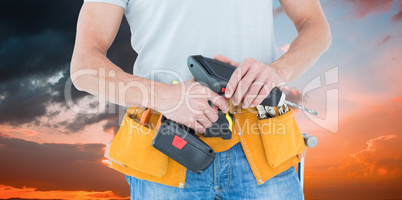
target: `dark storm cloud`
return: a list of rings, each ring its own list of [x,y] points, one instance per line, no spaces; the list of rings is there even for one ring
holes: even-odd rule
[[[0,43],[0,57],[2,58],[0,61],[0,82],[3,83],[9,80],[25,78],[33,75],[39,78],[49,76],[68,67],[68,62],[71,55],[71,44],[69,44],[65,35],[51,31],[47,31],[42,34],[23,37],[14,37],[8,38]]]
[[[65,76],[69,72],[65,72],[64,77],[54,84],[47,83],[47,80],[39,80],[34,78],[16,79],[0,84],[0,96],[2,96],[2,100],[0,100],[0,124],[7,123],[11,125],[19,125],[33,122],[39,125],[38,118],[43,116],[52,117],[58,114],[59,111],[47,112],[47,107],[54,103],[64,103],[64,85],[63,81],[67,79]],[[72,90],[72,99],[76,101],[84,96],[88,93],[80,92],[74,88]]]
[[[391,20],[394,22],[402,21],[402,9],[401,7],[401,11],[400,11],[396,14],[393,16]]]
[[[29,1],[22,3],[18,1],[0,1],[0,83],[15,78],[20,78],[33,75],[38,75],[49,76],[60,70],[64,70],[69,67],[75,39],[76,25],[80,8],[82,4],[82,0],[61,1],[42,0],[36,1]],[[123,23],[114,43],[108,52],[108,56],[112,61],[120,66],[126,71],[132,71],[132,64],[136,57],[135,53],[131,48],[130,43],[130,34],[127,22],[123,19]]]
[[[62,88],[48,84],[44,86],[33,83],[37,81],[42,82],[51,76],[64,71],[64,76],[66,76],[72,51],[75,31],[75,25],[81,3],[81,1],[40,1],[28,1],[23,3],[16,1],[0,1],[0,45],[0,94],[4,98],[0,103],[0,123],[9,123],[13,125],[35,122],[38,118],[46,115],[46,108],[53,100],[61,102],[59,97],[50,94],[57,93]],[[73,96],[79,98],[86,94],[85,93]]]
[[[30,80],[27,79],[25,80],[12,81],[6,84],[8,85],[0,84],[0,95],[4,96],[4,99],[0,103],[0,123],[4,123],[8,122],[12,125],[15,125],[32,122],[38,117],[46,115],[46,104],[51,100],[51,96],[47,94],[47,88],[37,87],[32,84]]]
[[[43,76],[48,76],[67,67],[72,53],[75,30],[75,25],[80,7],[81,1],[76,0],[68,1],[46,1],[41,0],[37,1],[28,1],[23,3],[19,1],[0,1],[0,28],[1,32],[0,37],[0,82],[4,82],[12,79],[28,77],[32,75]]]
[[[65,109],[69,109],[65,103],[64,89],[66,80],[67,82],[69,72],[67,70],[58,82],[52,84],[31,79],[27,79],[10,81],[5,85],[4,84],[0,85],[0,95],[5,97],[0,102],[0,124],[8,123],[8,124],[17,126],[23,124],[30,123],[36,126],[42,125],[43,126],[54,127],[59,125],[68,129],[69,131],[74,132],[82,130],[86,127],[102,121],[107,121],[103,128],[105,131],[111,129],[115,132],[119,124],[119,113],[124,113],[124,108],[113,104],[106,104],[106,112],[97,114],[77,114],[75,118],[64,121],[58,124],[42,124],[37,120],[41,117],[51,118],[61,113],[61,110],[51,111],[46,110],[48,106],[57,103]],[[87,93],[79,91],[72,87],[71,95],[74,103],[87,95]],[[99,102],[95,102],[88,105],[93,109],[99,106]],[[112,113],[108,111],[112,109]]]
[[[398,13],[394,15],[391,19],[391,21],[395,22],[402,21],[402,0],[397,1],[400,3],[398,3],[399,5],[399,9]]]
[[[119,114],[118,109],[120,109],[120,113],[124,113],[124,111],[122,107],[117,106],[113,104],[107,104],[106,106],[106,110],[107,112],[95,114],[77,114],[75,118],[70,122],[65,124],[65,128],[66,128],[72,132],[74,132],[82,130],[86,127],[102,121],[107,121],[103,128],[106,131],[112,128],[114,132],[117,128],[119,125]],[[109,107],[111,106],[115,107],[113,108],[116,112],[109,112]]]
[[[116,194],[122,196],[127,196],[129,187],[123,175],[107,167],[100,162],[103,158],[103,144],[51,144],[47,143],[41,144],[20,139],[12,138],[0,133],[0,163],[2,164],[0,176],[1,184],[21,188],[25,186],[36,188],[39,190],[52,190],[75,191],[81,190],[90,191],[106,191],[111,190]]]
[[[0,1],[0,113],[0,124],[7,123],[14,125],[39,122],[37,119],[44,116],[51,117],[58,113],[47,113],[47,107],[55,103],[65,107],[64,87],[69,77],[69,67],[75,39],[76,25],[80,8],[83,2],[82,0],[61,1],[43,0],[22,2],[16,1]],[[121,27],[113,44],[108,52],[108,58],[128,73],[132,73],[132,68],[136,55],[130,45],[130,33],[127,21],[123,20]],[[36,85],[36,81],[44,81],[58,73],[62,73],[61,79],[54,84]],[[77,101],[88,94],[72,87],[72,92],[73,101]],[[111,119],[111,116],[87,116],[87,121],[93,123],[97,120]],[[113,122],[108,122],[107,128],[111,128]],[[78,125],[74,127],[86,127]]]
[[[45,0],[37,0],[35,1],[0,1],[0,19],[5,19],[0,22],[0,26],[2,29],[1,37],[8,37],[17,35],[19,36],[34,35],[41,34],[42,31],[52,29],[59,30],[65,32],[69,32],[74,31],[70,28],[75,26],[76,21],[82,0],[59,1]],[[6,30],[2,28],[9,28]]]

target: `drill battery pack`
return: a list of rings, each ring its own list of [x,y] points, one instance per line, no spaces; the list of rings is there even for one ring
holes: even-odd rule
[[[171,158],[188,169],[197,174],[199,174],[210,166],[215,158],[215,154],[214,150],[210,147],[198,137],[193,129],[189,128],[184,125],[177,123],[166,118],[161,124],[157,132],[153,141],[152,146]]]

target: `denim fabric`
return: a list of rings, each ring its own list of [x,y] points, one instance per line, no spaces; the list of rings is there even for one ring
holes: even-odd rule
[[[303,194],[296,170],[292,167],[272,178],[259,186],[256,181],[240,143],[238,143],[230,149],[226,151],[217,153],[213,164],[205,171],[198,175],[187,170],[186,182],[184,188],[179,188],[173,187],[138,179],[131,176],[126,176],[128,182],[130,186],[131,194],[131,199],[190,199],[194,200],[199,199],[228,199],[232,200],[241,199],[258,199],[281,200],[299,200],[303,199]]]

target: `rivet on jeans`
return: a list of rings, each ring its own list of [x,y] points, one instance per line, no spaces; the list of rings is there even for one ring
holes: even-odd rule
[[[241,135],[242,135],[242,132],[240,130],[238,134]]]
[[[259,179],[259,182],[262,183],[263,183],[262,179]]]
[[[179,183],[179,188],[183,188],[183,183]]]

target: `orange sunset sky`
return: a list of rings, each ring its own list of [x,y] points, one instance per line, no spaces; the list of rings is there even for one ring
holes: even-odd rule
[[[103,155],[106,142],[111,141],[119,123],[118,111],[125,109],[111,104],[104,104],[85,92],[80,92],[73,88],[71,95],[77,106],[98,110],[100,114],[78,114],[66,105],[64,88],[69,76],[69,65],[74,44],[76,20],[83,1],[55,1],[45,0],[25,2],[0,0],[0,199],[18,198],[25,199],[129,199],[129,187],[123,175],[107,167]],[[312,69],[284,88],[289,98],[319,112],[320,116],[314,117],[297,110],[295,116],[301,130],[317,137],[319,145],[307,151],[304,191],[307,199],[402,199],[402,4],[402,0],[341,0],[337,1],[323,0],[322,5],[332,30],[333,44]],[[131,72],[136,56],[129,43],[131,33],[124,19],[114,43],[108,53],[108,57],[125,71]],[[285,53],[297,32],[282,10],[278,1],[274,0],[275,30],[278,57]]]

